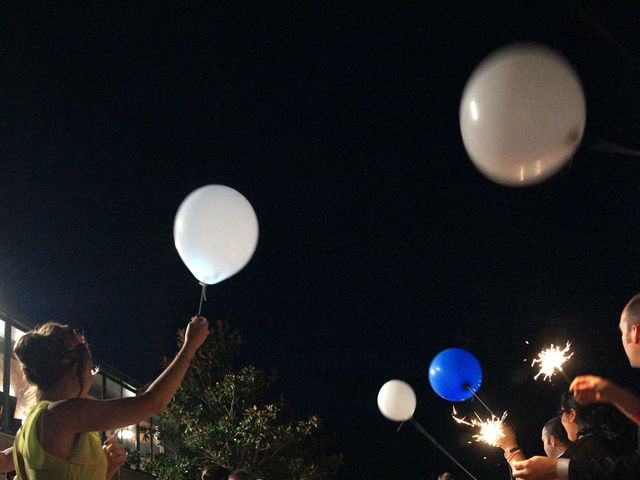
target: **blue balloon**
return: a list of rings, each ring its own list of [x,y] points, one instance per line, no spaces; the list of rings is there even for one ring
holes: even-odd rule
[[[474,355],[467,351],[459,348],[449,348],[436,355],[429,366],[429,381],[434,391],[441,397],[450,401],[461,401],[469,399],[479,388],[482,381],[482,370],[480,364]]]

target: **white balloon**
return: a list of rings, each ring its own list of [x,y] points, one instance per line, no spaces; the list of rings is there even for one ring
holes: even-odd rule
[[[218,283],[230,277],[239,271],[249,262],[256,248],[258,237],[258,224],[256,215],[251,205],[242,194],[229,187],[221,185],[208,185],[197,189],[188,195],[178,209],[174,223],[174,239],[176,248],[185,265],[200,282],[210,285]]]
[[[580,80],[568,61],[557,53],[543,46],[530,44],[516,44],[501,49],[487,57],[474,71],[465,86],[460,107],[460,128],[466,150],[474,164],[486,177],[500,184],[511,186],[525,186],[541,182],[553,175],[568,162],[582,139],[586,121],[586,103]]]
[[[408,420],[412,417],[416,407],[416,396],[411,386],[405,382],[401,380],[394,379],[387,382],[382,386],[378,394],[377,401],[380,412],[387,418],[393,421],[400,422]]]

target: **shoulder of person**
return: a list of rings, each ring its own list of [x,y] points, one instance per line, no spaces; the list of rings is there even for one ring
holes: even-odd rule
[[[600,459],[608,456],[613,453],[613,449],[610,444],[598,436],[589,434],[582,437],[575,442],[575,447],[571,456],[572,459],[583,459],[587,460],[592,459]]]
[[[77,397],[79,398],[72,398],[51,402],[49,404],[46,409],[46,415],[48,419],[64,418],[70,415],[77,415],[92,404],[98,401],[96,400]]]

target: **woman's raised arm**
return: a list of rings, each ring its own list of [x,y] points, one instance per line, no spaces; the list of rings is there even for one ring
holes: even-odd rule
[[[171,363],[150,386],[144,393],[139,396],[112,400],[96,400],[84,398],[73,398],[52,403],[49,407],[46,421],[48,426],[75,433],[93,431],[102,431],[111,430],[142,422],[164,410],[177,391],[188,369],[191,360],[208,335],[208,323],[204,317],[196,316],[190,320],[186,330],[184,344]]]

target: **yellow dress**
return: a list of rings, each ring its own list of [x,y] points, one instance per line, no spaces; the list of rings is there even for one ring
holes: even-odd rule
[[[18,450],[23,458],[25,472],[29,480],[105,480],[107,469],[107,460],[103,450],[99,435],[95,432],[89,432],[81,433],[72,453],[68,460],[57,457],[45,451],[39,443],[36,426],[39,415],[48,407],[50,401],[42,401],[37,404],[26,417],[20,430],[14,441],[13,457],[18,480],[26,480],[21,477],[17,454]]]

